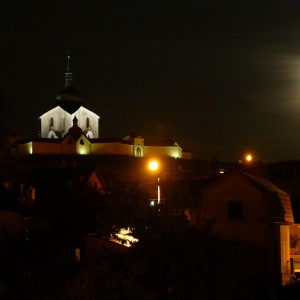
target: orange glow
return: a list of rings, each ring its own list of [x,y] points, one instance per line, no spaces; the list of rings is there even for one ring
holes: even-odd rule
[[[131,247],[132,244],[138,242],[139,240],[131,235],[132,232],[130,228],[124,229],[126,228],[121,228],[119,232],[117,233],[116,234],[117,238],[115,238],[112,236],[111,235],[110,241],[120,244],[126,247]]]
[[[253,159],[252,155],[251,154],[247,154],[246,157],[245,157],[247,162],[251,162]]]
[[[156,160],[150,160],[148,164],[148,167],[150,171],[158,171],[160,166],[159,162]]]

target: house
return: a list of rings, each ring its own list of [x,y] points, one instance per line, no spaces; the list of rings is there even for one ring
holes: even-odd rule
[[[202,196],[200,208],[198,212],[198,220],[194,219],[194,223],[201,228],[209,225],[211,229],[211,234],[228,243],[232,243],[242,257],[245,265],[245,271],[259,278],[271,278],[273,283],[281,281],[283,285],[287,284],[291,278],[292,272],[290,262],[290,226],[294,224],[294,221],[290,198],[288,194],[263,178],[245,173],[244,171],[235,169],[226,173],[211,183],[202,190]]]
[[[294,217],[296,223],[300,222],[300,160],[290,160],[288,161],[283,161],[267,163],[253,166],[249,166],[246,171],[249,173],[256,175],[261,176],[269,180],[285,191],[289,194],[291,198]]]

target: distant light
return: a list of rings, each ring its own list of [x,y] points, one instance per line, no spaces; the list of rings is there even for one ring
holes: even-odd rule
[[[153,199],[150,203],[150,206],[155,206],[155,201]]]
[[[251,162],[253,159],[252,155],[251,154],[247,154],[246,157],[245,157],[247,162]]]
[[[224,174],[225,173],[224,169],[220,169],[219,172],[220,174]]]

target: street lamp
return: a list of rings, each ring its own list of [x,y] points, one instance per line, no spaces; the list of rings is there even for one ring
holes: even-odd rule
[[[160,193],[160,176],[159,178],[160,162],[158,160],[154,159],[152,160],[150,160],[148,164],[148,169],[153,173],[157,174],[157,202],[159,205],[161,200]]]
[[[249,163],[252,162],[253,158],[251,154],[247,154],[245,158],[247,159],[245,160]]]

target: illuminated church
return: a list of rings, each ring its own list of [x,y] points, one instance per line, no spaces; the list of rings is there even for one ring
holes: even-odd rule
[[[138,157],[159,156],[165,156],[177,158],[191,158],[191,153],[184,151],[174,140],[168,139],[160,141],[150,141],[143,138],[135,132],[131,133],[123,139],[105,138],[99,136],[99,127],[100,117],[95,113],[88,109],[82,102],[79,94],[74,87],[72,82],[73,74],[70,70],[70,56],[68,56],[67,67],[65,74],[65,84],[64,88],[57,96],[54,105],[47,111],[39,117],[40,121],[40,137],[35,139],[25,140],[18,144],[17,155],[39,154],[62,155],[70,154],[93,155],[122,155]]]

